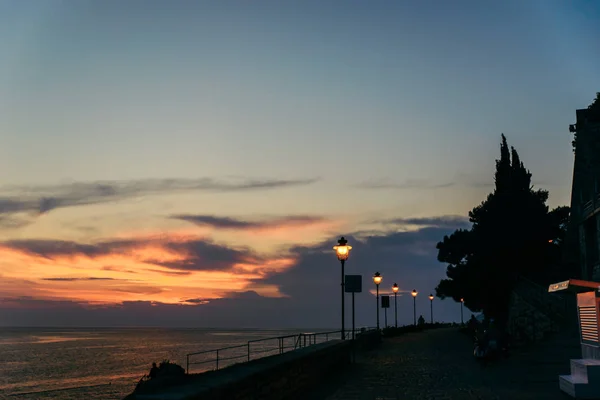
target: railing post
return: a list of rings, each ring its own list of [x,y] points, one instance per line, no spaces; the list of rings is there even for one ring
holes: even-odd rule
[[[550,323],[550,331],[553,332],[554,332],[554,325],[552,311],[552,304],[550,301],[548,304],[548,308],[550,315],[550,319],[549,317]]]
[[[304,346],[302,347],[306,347],[306,335],[302,335],[304,336]]]
[[[536,335],[535,318],[535,314],[532,310],[531,314],[532,322],[532,329],[533,335],[532,333],[533,338],[533,342],[536,342]]]
[[[186,355],[186,374],[189,374],[189,355],[190,354]]]
[[[248,341],[247,346],[247,360],[249,363],[250,359],[250,341]]]
[[[220,369],[219,368],[219,350],[216,350],[216,370]]]

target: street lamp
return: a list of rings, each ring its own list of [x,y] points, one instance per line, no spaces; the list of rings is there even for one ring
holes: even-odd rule
[[[344,272],[345,262],[348,259],[350,251],[353,248],[347,244],[347,240],[342,236],[338,241],[338,245],[333,247],[336,253],[337,257],[341,264],[341,339],[345,340],[345,300],[344,286],[345,274]]]
[[[395,325],[396,329],[398,327],[397,314],[397,294],[399,290],[398,284],[394,283],[392,289],[394,294],[395,306]]]
[[[378,331],[380,327],[379,320],[379,286],[382,280],[382,275],[378,272],[376,272],[373,277],[373,280],[376,286],[376,292],[377,312],[377,329]]]
[[[463,312],[464,300],[463,298],[460,299],[461,305],[461,325],[464,324],[463,316]]]
[[[429,296],[430,302],[430,310],[431,320],[431,324],[433,324],[433,303],[434,297],[431,293]]]
[[[417,289],[413,289],[412,293],[411,293],[413,297],[413,307],[414,319],[414,323],[415,327],[417,325],[416,312],[416,298],[418,294],[419,293],[415,290]]]

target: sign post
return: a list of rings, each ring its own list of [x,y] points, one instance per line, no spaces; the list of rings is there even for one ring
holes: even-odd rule
[[[359,293],[362,292],[362,275],[345,275],[345,291],[352,294],[352,340],[356,339],[355,338],[355,293]]]
[[[384,308],[384,320],[385,328],[389,327],[388,326],[387,321],[387,310],[390,306],[390,297],[386,295],[385,296],[381,296],[381,307]]]
[[[355,302],[355,293],[359,293],[362,292],[362,275],[345,275],[345,291],[352,294],[352,354],[352,358],[353,362],[356,362],[355,357]]]

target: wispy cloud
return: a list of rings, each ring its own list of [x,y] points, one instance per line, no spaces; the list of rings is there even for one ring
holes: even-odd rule
[[[124,247],[126,242],[122,241],[117,242],[115,241],[99,243],[100,244],[84,244],[71,241],[36,239],[23,239],[21,240],[11,240],[3,242],[1,245],[7,248],[29,254],[49,259],[57,257],[64,257],[82,255],[92,258],[98,256],[105,255]]]
[[[181,215],[173,215],[171,218],[189,222],[199,226],[207,226],[215,229],[230,230],[252,230],[269,229],[281,227],[301,227],[329,221],[323,217],[313,216],[288,216],[273,218],[265,220],[247,220],[228,217],[222,217],[211,215],[197,215],[183,214]]]
[[[476,188],[488,188],[493,189],[495,185],[496,184],[492,181],[487,182],[481,181],[474,181],[469,183],[469,186]],[[535,187],[548,186],[552,186],[556,185],[551,182],[545,181],[539,181],[531,183],[533,184],[531,185]]]
[[[450,187],[456,184],[451,182],[447,183],[433,183],[429,181],[417,179],[407,180],[403,182],[395,182],[385,179],[377,180],[359,183],[353,186],[362,189],[373,189],[377,190],[390,189],[394,190],[413,189],[437,189]]]
[[[199,305],[204,304],[208,304],[210,300],[198,298],[194,298],[192,299],[187,299],[182,301],[181,303]]]
[[[150,269],[146,269],[146,271],[152,272],[164,275],[173,276],[184,276],[189,275],[192,273],[189,271],[174,271],[170,270]]]
[[[101,269],[105,271],[120,272],[121,272],[133,274],[139,273],[136,271],[132,271],[134,270],[120,268],[116,266],[103,266]]]
[[[481,173],[471,173],[461,172],[456,174],[455,178],[461,186],[476,188],[486,188],[493,189],[495,185],[493,174],[491,170],[489,176]],[[556,184],[551,181],[545,180],[538,181],[533,181],[532,184],[537,187],[544,186],[548,186],[552,187]]]
[[[103,281],[116,280],[115,278],[103,277],[55,277],[53,278],[42,278],[42,280],[49,281],[62,281],[66,282],[81,281]]]
[[[33,220],[21,218],[17,218],[13,216],[7,215],[0,215],[0,229],[17,229],[25,226],[30,224]]]
[[[470,223],[469,218],[465,216],[455,215],[447,215],[445,216],[424,217],[410,218],[397,218],[379,221],[384,224],[402,226],[434,227],[443,228],[460,228],[468,226]]]
[[[289,180],[275,179],[239,179],[219,180],[211,178],[202,178],[198,179],[150,179],[142,180],[85,182],[55,185],[29,186],[7,186],[0,188],[0,214],[12,214],[26,212],[33,212],[41,214],[60,208],[97,204],[111,202],[143,196],[192,191],[223,192],[265,190],[313,184],[317,179],[293,179]]]

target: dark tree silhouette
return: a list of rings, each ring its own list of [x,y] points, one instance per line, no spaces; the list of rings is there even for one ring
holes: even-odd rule
[[[531,174],[523,165],[516,150],[508,146],[506,139],[502,134],[500,159],[496,160],[495,188],[480,205],[476,206],[469,214],[472,225],[470,230],[460,229],[437,244],[438,260],[447,264],[447,279],[442,280],[436,288],[436,295],[441,298],[449,297],[457,301],[463,298],[466,306],[473,311],[483,311],[487,317],[496,318],[501,325],[506,322],[510,294],[518,278],[522,275],[538,282],[556,277],[556,266],[560,264],[561,255],[560,248],[565,235],[569,214],[569,207],[558,207],[550,212],[546,204],[549,192],[542,190],[534,190],[531,181]]]

